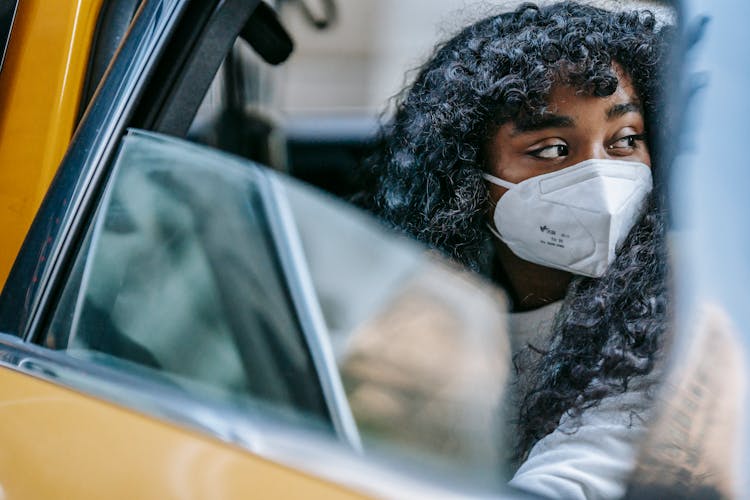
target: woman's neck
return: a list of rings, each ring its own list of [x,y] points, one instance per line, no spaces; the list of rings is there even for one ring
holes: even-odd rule
[[[497,262],[495,268],[496,279],[499,274],[503,275],[513,302],[513,311],[520,311],[533,310],[561,299],[565,296],[569,284],[572,278],[572,274],[568,272],[538,265],[524,260],[517,256],[503,243],[499,241],[496,243],[497,255]]]

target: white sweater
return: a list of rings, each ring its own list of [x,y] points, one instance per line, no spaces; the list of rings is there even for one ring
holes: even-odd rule
[[[516,472],[509,484],[521,489],[547,497],[570,499],[612,499],[621,497],[625,494],[626,482],[636,463],[638,445],[645,432],[645,420],[650,404],[646,392],[647,383],[635,386],[625,394],[604,398],[599,405],[583,412],[578,427],[567,414],[563,416],[557,429],[537,442],[532,448],[527,459]],[[560,306],[559,302],[534,311],[511,315],[510,322],[514,352],[530,341],[548,342],[553,319]],[[522,390],[526,390],[524,381],[520,380]]]

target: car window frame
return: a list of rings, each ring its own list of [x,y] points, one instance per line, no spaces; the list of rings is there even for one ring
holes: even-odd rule
[[[196,66],[206,68],[194,59],[207,55],[205,51],[194,52],[195,48],[212,44],[212,39],[227,20],[227,12],[236,14],[239,4],[248,17],[261,0],[241,1],[154,0],[142,3],[103,80],[84,115],[19,252],[0,296],[0,331],[18,336],[28,341],[39,341],[41,326],[48,318],[50,301],[57,295],[71,264],[72,249],[78,246],[111,170],[111,161],[121,138],[129,127],[158,130],[160,113],[173,114],[178,112],[192,116],[201,102],[195,102],[192,111],[180,97],[190,99],[196,88],[185,88],[185,73],[194,75]],[[236,38],[237,33],[223,32],[223,40]],[[217,60],[213,57],[217,70],[223,55]],[[211,83],[208,79],[197,83],[207,86]],[[174,85],[164,85],[165,80]]]
[[[107,186],[121,141],[133,125],[179,136],[186,133],[189,120],[197,111],[203,96],[220,65],[260,0],[238,0],[207,2],[184,0],[158,0],[142,3],[134,18],[126,36],[89,107],[28,234],[0,296],[0,332],[17,336],[30,343],[40,344],[57,305],[62,289]],[[284,279],[292,281],[292,302],[313,361],[314,375],[322,387],[335,432],[344,444],[360,450],[361,444],[331,353],[326,349],[320,331],[323,321],[312,314],[311,284],[305,287],[290,266],[301,266],[300,260],[284,250],[281,254]],[[273,238],[289,241],[291,232],[287,227],[289,223],[275,203],[270,209],[279,225]],[[290,246],[276,242],[277,248]],[[196,20],[202,20],[202,25],[196,26]]]

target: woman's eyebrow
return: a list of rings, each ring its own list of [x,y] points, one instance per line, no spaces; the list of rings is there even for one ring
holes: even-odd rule
[[[628,113],[633,112],[642,113],[642,109],[639,103],[635,102],[628,102],[626,103],[616,104],[607,110],[606,115],[607,119],[609,120],[620,117]]]
[[[573,127],[575,123],[574,119],[568,116],[547,113],[540,116],[519,118],[514,121],[514,129],[511,134],[511,137],[527,132],[536,131],[548,128],[564,128]]]

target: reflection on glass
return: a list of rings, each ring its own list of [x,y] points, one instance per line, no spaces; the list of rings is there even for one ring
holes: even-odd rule
[[[404,238],[395,238],[381,227],[332,198],[326,203],[303,187],[287,182],[286,191],[319,301],[353,413],[367,449],[398,449],[401,453],[445,467],[454,468],[490,483],[500,481],[504,452],[500,435],[499,407],[508,373],[509,348],[506,333],[505,297],[499,290]]]
[[[160,372],[201,382],[232,394],[243,394],[327,419],[327,409],[278,264],[254,170],[216,169],[191,151],[147,137],[133,136],[126,138],[111,184],[92,229],[89,250],[79,253],[80,286],[73,278],[63,294],[63,307],[58,311],[46,344],[51,347],[68,349],[72,353],[95,351],[143,365]]]
[[[343,203],[244,160],[170,138],[135,131],[124,139],[109,185],[71,271],[45,341],[47,348],[64,349],[71,355],[186,391],[195,399],[211,404],[211,391],[224,402],[260,401],[325,423],[356,449],[361,435],[365,454],[410,459],[454,474],[495,484],[502,479],[498,410],[507,373],[509,351],[505,330],[505,298],[495,288],[415,244],[386,231],[378,223]],[[345,432],[348,416],[354,429]],[[194,390],[197,384],[212,391]]]

